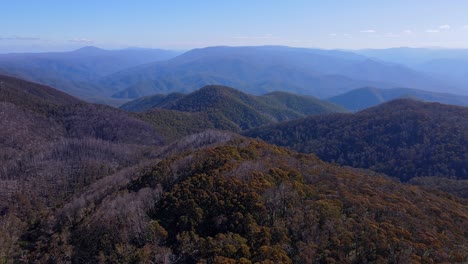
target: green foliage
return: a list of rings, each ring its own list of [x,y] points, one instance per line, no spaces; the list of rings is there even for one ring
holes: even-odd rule
[[[231,88],[220,86],[207,86],[187,95],[176,93],[165,95],[157,95],[141,98],[123,105],[121,109],[138,112],[145,111],[139,115],[142,119],[151,123],[169,142],[191,134],[214,128],[236,132],[286,120],[295,119],[309,115],[325,114],[335,112],[345,112],[344,108],[322,101],[310,96],[302,96],[281,92],[276,92],[261,96],[255,96],[246,94]]]

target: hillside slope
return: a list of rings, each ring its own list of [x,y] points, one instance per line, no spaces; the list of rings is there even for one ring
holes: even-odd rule
[[[67,260],[83,262],[158,262],[189,263],[203,262],[216,263],[249,263],[253,262],[298,263],[435,262],[461,263],[467,260],[467,232],[465,228],[468,223],[467,207],[452,197],[442,193],[431,193],[414,186],[403,185],[382,177],[339,167],[322,162],[316,156],[299,154],[257,141],[217,132],[210,132],[189,137],[168,147],[172,154],[162,151],[163,160],[149,165],[141,171],[109,176],[75,197],[45,219],[41,219],[22,236],[24,259],[31,261]]]
[[[82,102],[82,101],[65,93],[59,91],[53,88],[35,83],[30,82],[20,79],[4,75],[0,75],[0,101],[7,102],[32,108],[39,108],[49,104],[58,105],[76,104]]]
[[[105,177],[146,162],[153,152],[159,149],[163,139],[151,125],[121,110],[106,106],[89,104],[49,87],[10,77],[0,76],[0,232],[0,263],[11,263],[12,255],[24,251],[17,242],[30,223],[40,220],[41,214],[48,212],[91,184]]]
[[[44,191],[48,184],[62,186],[64,189],[57,188],[53,190],[66,193],[68,188],[76,188],[103,171],[112,170],[122,165],[126,159],[133,159],[134,154],[141,150],[140,146],[159,146],[163,140],[150,124],[134,117],[123,111],[106,106],[89,104],[49,87],[10,77],[0,76],[0,156],[0,181],[9,181],[16,188],[30,188],[22,184],[35,186],[38,192]],[[76,175],[64,172],[69,170],[75,171]],[[4,189],[0,189],[0,197],[4,194]]]
[[[367,168],[393,176],[405,181],[417,176],[434,176],[453,177],[461,179],[468,179],[468,144],[467,140],[468,124],[468,108],[431,103],[425,103],[402,99],[393,101],[353,114],[337,114],[320,117],[312,117],[273,125],[248,131],[245,135],[260,138],[268,142],[289,147],[302,152],[315,153],[325,161],[334,162],[355,167]]]

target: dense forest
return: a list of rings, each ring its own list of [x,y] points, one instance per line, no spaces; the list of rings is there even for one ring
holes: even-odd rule
[[[190,137],[172,146],[173,154],[162,151],[164,158],[146,165],[138,172],[127,171],[109,176],[90,185],[84,193],[75,195],[55,211],[50,211],[27,228],[20,238],[18,253],[23,251],[23,259],[29,262],[67,261],[93,263],[166,263],[170,261],[177,263],[374,263],[384,262],[397,263],[421,262],[425,263],[460,262],[467,261],[466,246],[468,217],[466,205],[447,194],[428,192],[413,186],[406,186],[384,177],[330,165],[311,155],[298,154],[257,141],[217,132],[209,132]],[[194,144],[200,147],[190,150]]]
[[[400,183],[394,179],[370,170],[345,167],[325,162],[313,154],[304,154],[221,130],[209,112],[189,109],[197,106],[195,99],[177,109],[152,109],[143,113],[131,113],[108,106],[89,104],[48,87],[0,75],[0,263],[464,263],[468,261],[468,206],[466,200],[442,191],[464,194],[464,190],[454,189],[450,178],[412,178],[410,182],[420,186]],[[353,138],[385,143],[384,150],[397,142],[403,142],[397,149],[417,145],[412,161],[416,172],[427,170],[417,159],[420,149],[434,160],[434,171],[441,168],[442,158],[446,157],[447,172],[459,172],[456,161],[466,159],[466,108],[407,101],[396,101],[355,114],[332,114],[281,123],[283,135],[292,132],[292,125],[305,123],[317,128],[320,120],[327,120],[336,127],[329,131],[351,128],[344,120],[348,119],[360,125],[360,132],[346,132]],[[242,109],[259,109],[263,106],[237,100],[232,112],[219,113],[220,120],[228,120],[225,130],[238,131],[243,118]],[[289,95],[283,98],[283,93],[265,96],[296,109],[307,108]],[[217,92],[236,92],[229,89],[207,88],[202,91],[217,97]],[[270,126],[247,133],[259,133],[276,127]],[[433,149],[445,151],[434,157]],[[292,133],[290,139],[295,141],[297,133]],[[307,136],[314,133],[300,130]],[[371,128],[377,135],[371,138]]]
[[[245,135],[262,139],[271,143],[289,147],[301,152],[314,153],[324,160],[354,167],[367,168],[407,181],[414,177],[423,176],[440,176],[458,179],[468,179],[468,171],[466,165],[468,161],[468,108],[431,103],[426,103],[405,99],[400,99],[353,114],[337,114],[325,116],[311,117],[256,129],[246,132]]]

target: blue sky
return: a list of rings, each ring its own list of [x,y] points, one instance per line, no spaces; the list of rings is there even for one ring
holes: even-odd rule
[[[160,1],[156,0],[16,0],[0,0],[0,52],[49,51],[71,50],[83,46],[91,45],[111,49],[131,47],[161,48],[183,50],[193,48],[220,45],[281,45],[335,49],[385,48],[406,46],[413,47],[433,47],[468,48],[468,0],[387,0],[323,0],[319,1],[309,0],[175,0]]]

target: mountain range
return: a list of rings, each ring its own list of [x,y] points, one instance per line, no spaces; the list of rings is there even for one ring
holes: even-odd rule
[[[411,56],[402,57],[408,60],[391,60],[392,56],[384,56],[379,53],[397,54],[398,50],[357,51],[326,50],[275,46],[263,46],[259,47],[213,47],[191,50],[183,53],[165,50],[147,49],[104,50],[93,47],[87,47],[71,52],[8,54],[0,54],[0,73],[30,80],[55,87],[89,101],[118,105],[135,98],[156,94],[178,92],[188,93],[206,85],[222,85],[234,87],[246,93],[258,95],[276,91],[283,91],[325,98],[337,95],[355,89],[365,87],[391,88],[400,87],[443,93],[468,94],[463,76],[463,57],[454,62],[453,58],[436,56],[432,50],[409,50],[408,53],[414,52],[416,56],[423,51],[428,54],[425,58],[438,58],[432,61],[428,59],[416,65],[411,61]],[[445,56],[453,56],[447,52]],[[443,58],[451,61],[443,62]]]
[[[88,100],[93,99],[97,100],[108,95],[108,89],[112,90],[114,87],[101,87],[96,81],[103,77],[116,72],[139,65],[156,61],[169,59],[179,54],[177,52],[154,49],[136,49],[114,50],[106,50],[93,47],[85,47],[71,52],[25,53],[0,54],[0,73],[1,73],[56,87],[61,90]]]
[[[379,60],[401,64],[416,70],[433,76],[439,79],[450,80],[450,82],[462,88],[468,86],[468,82],[466,77],[468,73],[466,69],[468,68],[468,50],[464,49],[425,48],[391,48],[389,49],[377,49],[354,51],[358,54]]]
[[[309,49],[269,46],[264,47],[214,47],[192,50],[165,62],[157,62],[114,74],[103,79],[103,85],[119,87],[123,89],[112,96],[133,98],[156,93],[166,93],[172,91],[189,92],[208,84],[220,84],[238,88],[242,91],[254,94],[261,94],[274,91],[286,91],[302,94],[313,95],[321,98],[334,95],[364,86],[374,86],[388,88],[403,85],[420,88],[441,90],[448,89],[446,84],[404,66],[377,61],[348,52],[340,51],[328,51]]]

